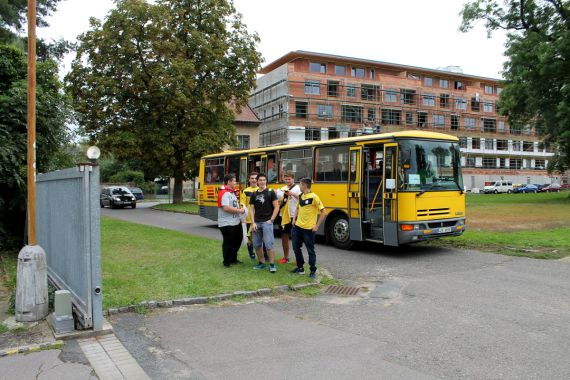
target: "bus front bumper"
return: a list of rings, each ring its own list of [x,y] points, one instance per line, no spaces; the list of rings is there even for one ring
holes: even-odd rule
[[[463,234],[466,228],[464,218],[455,218],[453,219],[448,219],[428,221],[412,222],[400,222],[398,234],[399,244],[404,244],[418,242],[441,237],[452,236],[459,236]]]

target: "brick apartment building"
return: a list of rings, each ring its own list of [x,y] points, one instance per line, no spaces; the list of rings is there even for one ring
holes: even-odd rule
[[[257,83],[257,88],[250,96],[250,105],[261,120],[259,142],[263,146],[347,137],[362,134],[414,129],[431,130],[455,135],[460,138],[466,189],[483,188],[484,182],[504,179],[519,183],[560,183],[560,176],[549,177],[545,169],[552,154],[531,128],[520,130],[511,129],[506,119],[497,113],[497,102],[501,89],[501,81],[494,79],[464,74],[457,68],[431,69],[311,52],[293,51],[262,68]]]

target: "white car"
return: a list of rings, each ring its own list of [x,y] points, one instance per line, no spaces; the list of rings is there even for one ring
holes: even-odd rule
[[[483,190],[484,194],[495,193],[493,194],[502,193],[512,193],[514,189],[511,181],[497,181],[491,185],[485,186]]]

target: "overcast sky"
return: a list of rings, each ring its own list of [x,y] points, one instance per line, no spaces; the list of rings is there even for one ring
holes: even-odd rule
[[[417,0],[353,0],[338,3],[328,0],[234,0],[237,11],[241,13],[249,31],[258,33],[261,39],[259,49],[267,64],[290,51],[303,50],[431,68],[453,65],[461,66],[466,74],[498,78],[502,69],[505,35],[497,32],[488,40],[484,29],[480,26],[465,34],[458,31],[463,0],[439,0],[435,1]],[[56,13],[49,19],[50,27],[38,29],[38,36],[48,39],[64,38],[72,41],[81,33],[87,30],[89,17],[103,18],[114,5],[112,0],[62,0]],[[69,70],[70,56],[65,62],[65,71]]]

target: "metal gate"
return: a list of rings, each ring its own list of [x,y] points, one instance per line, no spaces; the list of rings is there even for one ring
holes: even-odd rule
[[[92,328],[99,331],[102,327],[102,294],[100,240],[99,165],[81,164],[77,167],[38,175],[36,180],[37,194],[37,243],[46,251],[49,281],[57,288],[69,290],[72,296],[74,314],[83,328]]]

